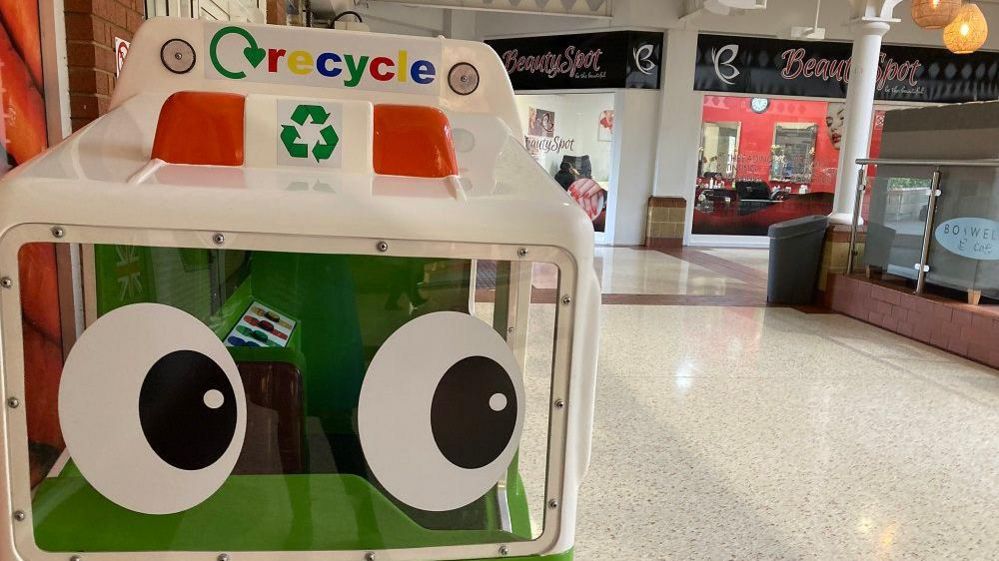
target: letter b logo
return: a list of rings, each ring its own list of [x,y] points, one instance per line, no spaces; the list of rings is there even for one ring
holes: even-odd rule
[[[739,53],[739,45],[735,44],[730,44],[713,51],[713,60],[715,73],[722,82],[729,85],[734,85],[734,80],[742,73],[732,64]]]

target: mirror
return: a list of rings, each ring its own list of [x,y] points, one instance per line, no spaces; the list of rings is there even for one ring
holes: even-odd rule
[[[774,139],[771,152],[770,180],[804,183],[809,183],[812,179],[815,154],[815,149],[818,126],[813,123],[777,123],[774,129]]]
[[[736,174],[738,149],[741,123],[737,122],[705,122],[702,127],[700,154],[698,169],[698,177],[705,177],[709,176],[718,178],[733,179]]]

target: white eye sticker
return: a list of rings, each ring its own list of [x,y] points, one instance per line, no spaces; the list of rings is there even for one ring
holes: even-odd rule
[[[119,308],[99,318],[82,334],[67,358],[59,390],[59,420],[70,456],[88,482],[103,496],[121,506],[140,513],[161,514],[177,513],[198,505],[216,492],[229,476],[241,452],[246,426],[246,406],[243,386],[235,363],[219,338],[196,318],[178,309],[158,304],[136,304]]]
[[[366,373],[360,393],[358,419],[360,438],[366,461],[377,480],[395,498],[408,505],[425,511],[447,511],[463,507],[482,497],[502,478],[519,446],[525,407],[523,383],[519,366],[506,341],[488,325],[475,317],[455,312],[438,312],[416,318],[393,333],[378,350]]]

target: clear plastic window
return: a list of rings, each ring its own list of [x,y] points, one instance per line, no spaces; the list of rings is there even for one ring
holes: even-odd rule
[[[29,365],[25,375],[26,393],[59,390],[59,402],[28,410],[29,441],[41,426],[60,434],[50,454],[31,454],[33,534],[39,549],[56,552],[103,551],[249,551],[360,550],[505,543],[536,539],[543,529],[555,311],[553,304],[529,305],[516,299],[530,296],[531,263],[103,245],[95,247],[97,316],[70,352],[61,380]]]

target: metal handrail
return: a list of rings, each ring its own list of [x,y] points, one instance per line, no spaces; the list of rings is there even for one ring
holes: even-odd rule
[[[895,159],[888,158],[884,159],[857,159],[856,163],[861,166],[872,165],[919,165],[931,167],[999,167],[999,159],[980,159],[958,160],[930,160],[908,159]]]
[[[919,263],[913,264],[918,273],[916,293],[921,294],[925,287],[926,275],[929,271],[928,261],[929,251],[935,219],[937,199],[942,196],[940,167],[949,167],[999,168],[999,159],[938,160],[900,159],[887,158],[883,159],[864,158],[855,160],[859,166],[857,184],[857,192],[854,204],[847,267],[847,274],[853,274],[856,254],[856,242],[864,195],[867,188],[867,166],[924,166],[933,168],[930,192]]]

